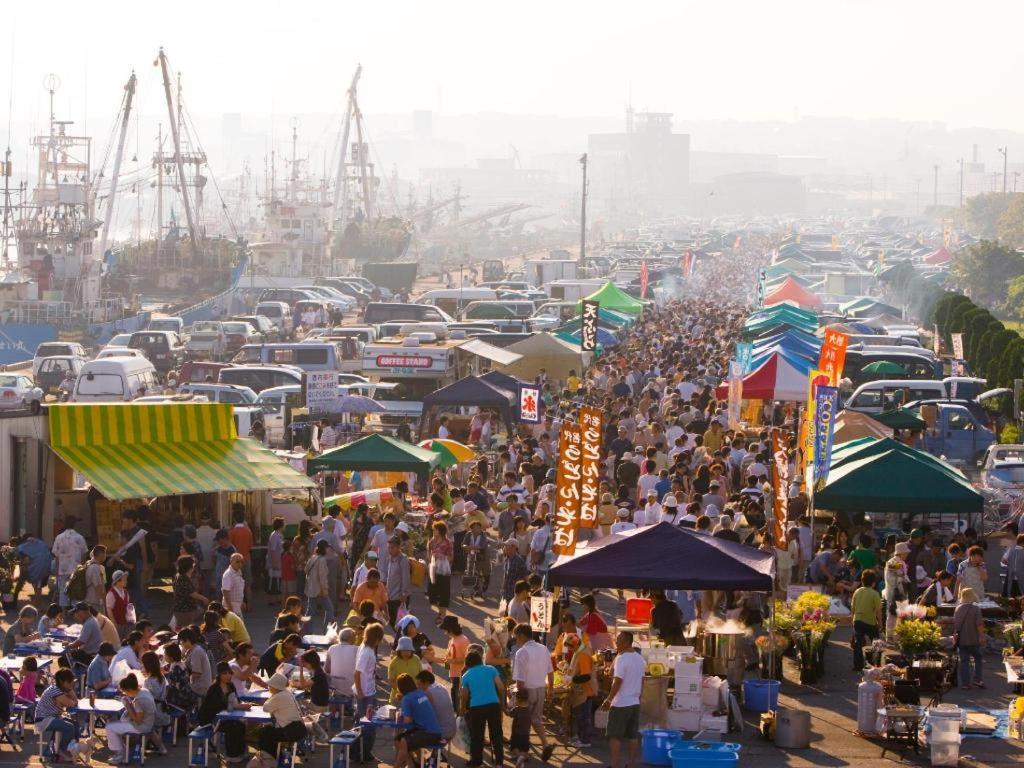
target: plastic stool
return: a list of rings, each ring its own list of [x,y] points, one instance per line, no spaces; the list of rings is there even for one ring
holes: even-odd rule
[[[343,731],[329,740],[329,768],[349,768],[350,764],[350,749],[353,744],[361,738],[361,730],[357,728],[350,731]],[[336,760],[335,753],[336,749],[340,749],[340,753]]]
[[[214,729],[212,725],[207,725],[195,729],[188,734],[189,742],[189,765],[206,767],[208,763],[210,741],[214,733]]]
[[[298,742],[289,742],[283,741],[277,743],[277,768],[294,768],[295,753],[298,746]]]
[[[437,744],[431,747],[420,750],[420,768],[440,768],[441,762],[443,757],[445,764],[449,762],[447,756],[447,751],[448,742],[443,739]]]

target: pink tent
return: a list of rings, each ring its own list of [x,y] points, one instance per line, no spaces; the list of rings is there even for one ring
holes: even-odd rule
[[[765,298],[764,303],[767,306],[789,301],[803,307],[821,308],[823,302],[819,297],[805,288],[791,277],[787,277],[782,283]]]

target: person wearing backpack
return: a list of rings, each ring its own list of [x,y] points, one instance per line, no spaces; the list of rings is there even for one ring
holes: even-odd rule
[[[72,606],[85,599],[87,588],[87,576],[88,562],[78,564],[66,579],[63,585],[63,591],[62,598],[67,599]]]
[[[65,529],[55,537],[52,549],[53,556],[56,560],[58,595],[58,602],[62,608],[66,608],[79,600],[84,599],[84,590],[78,597],[70,598],[67,594],[67,584],[74,572],[86,558],[89,550],[84,537],[74,529],[78,519],[69,514],[65,519]]]

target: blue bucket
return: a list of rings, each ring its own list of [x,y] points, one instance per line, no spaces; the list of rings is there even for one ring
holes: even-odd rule
[[[743,684],[743,699],[744,709],[755,712],[766,712],[776,709],[780,682],[776,680],[745,680]]]
[[[641,731],[642,760],[643,764],[658,766],[670,766],[672,762],[669,756],[669,751],[681,737],[678,731],[653,729]]]
[[[740,744],[731,743],[690,742],[680,742],[669,752],[672,768],[732,768],[738,765]]]

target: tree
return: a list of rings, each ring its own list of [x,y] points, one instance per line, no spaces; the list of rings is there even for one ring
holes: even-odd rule
[[[985,375],[993,355],[992,351],[995,340],[999,334],[1006,330],[1000,321],[996,320],[988,324],[972,347],[971,364],[972,370],[977,371],[979,376]]]
[[[1014,194],[1009,204],[999,217],[997,221],[997,236],[1001,243],[1014,248],[1024,247],[1024,194]]]
[[[998,237],[999,233],[998,229],[1000,217],[1007,211],[1015,195],[998,193],[986,193],[970,197],[966,203],[966,226],[971,233],[982,239],[992,239]]]
[[[969,301],[961,303],[955,307],[950,314],[950,318],[947,327],[947,334],[962,333],[964,329],[967,315],[979,309],[973,302]]]
[[[998,386],[1012,387],[1014,379],[1020,376],[1024,359],[1024,338],[1018,337],[1009,344],[1002,353],[998,381]]]
[[[1020,319],[1024,317],[1024,275],[1011,279],[1007,287],[1007,296],[1001,308],[1008,316]]]
[[[990,307],[1002,306],[1006,298],[1007,287],[1011,280],[1024,274],[1024,257],[1015,251],[992,241],[983,240],[976,244],[955,254],[950,273],[957,286],[963,289],[977,304]]]

